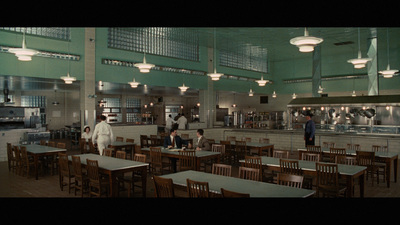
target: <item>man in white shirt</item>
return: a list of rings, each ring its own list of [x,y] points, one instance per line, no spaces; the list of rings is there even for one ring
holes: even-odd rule
[[[97,137],[97,144],[100,155],[103,155],[103,150],[110,144],[114,141],[114,137],[113,132],[110,125],[105,122],[106,118],[104,115],[102,115],[100,116],[101,122],[96,125],[92,136],[92,141],[94,144]]]
[[[170,113],[169,116],[166,121],[166,133],[170,133],[170,131],[172,127],[173,123],[176,123],[176,121],[172,119],[172,115]]]
[[[179,124],[178,129],[183,130],[187,129],[186,128],[187,120],[183,113],[182,113],[178,120],[177,119],[178,126]]]

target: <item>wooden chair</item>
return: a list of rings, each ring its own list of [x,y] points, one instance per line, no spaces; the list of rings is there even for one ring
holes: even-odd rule
[[[264,143],[269,144],[270,143],[270,139],[268,138],[259,138],[259,143]]]
[[[299,169],[299,164],[298,160],[285,159],[281,158],[280,159],[280,165],[281,173],[292,174],[297,175],[301,175],[302,173],[300,167]]]
[[[156,135],[150,135],[150,146],[154,147],[159,146],[158,136]]]
[[[155,173],[158,174],[157,169],[158,168],[160,169],[160,173],[163,174],[164,172],[164,170],[171,171],[171,164],[163,161],[162,158],[161,148],[159,147],[150,147],[150,167],[153,174]]]
[[[215,145],[215,139],[207,139],[209,143],[209,144],[211,147],[214,143]]]
[[[53,141],[48,141],[48,142],[47,146],[52,147],[56,147],[56,143]]]
[[[8,164],[8,168],[10,172],[11,170],[12,169],[15,173],[16,169],[16,159],[14,154],[13,147],[11,143],[7,143],[7,152]]]
[[[192,170],[196,169],[195,168],[195,151],[187,150],[183,150],[185,151],[179,151],[179,171]]]
[[[313,153],[322,154],[321,146],[317,146],[309,145],[307,147],[307,152]]]
[[[319,162],[320,161],[320,157],[321,155],[317,153],[310,153],[306,152],[302,154],[302,160],[309,161]]]
[[[118,142],[123,142],[124,140],[124,138],[122,137],[118,137],[117,135],[116,140]]]
[[[155,190],[155,197],[158,198],[174,198],[175,196],[174,191],[173,180],[169,178],[164,178],[156,176],[153,175],[154,186]]]
[[[183,134],[183,133],[179,136],[183,139],[189,139],[189,134]]]
[[[273,153],[273,157],[276,158],[287,158],[285,159],[289,158],[289,151],[281,150],[274,150]]]
[[[127,137],[126,142],[133,143],[134,143],[134,139],[128,138]]]
[[[191,198],[208,198],[210,197],[209,186],[208,182],[203,182],[187,179],[187,187],[188,197]]]
[[[47,145],[46,140],[40,140],[40,145],[44,146]]]
[[[346,189],[347,188],[339,185],[338,172],[338,166],[337,164],[329,163],[321,163],[317,162],[316,165],[317,179],[316,177],[317,183],[317,197],[322,192],[324,197],[325,196],[330,196],[337,197],[342,194],[345,196]]]
[[[230,141],[236,141],[236,137],[234,136],[227,136],[227,139],[225,140]]]
[[[235,159],[235,156],[233,148],[232,150],[231,142],[227,140],[227,141],[222,140],[221,139],[220,144],[225,146],[225,161],[228,161],[230,165],[231,163],[232,165],[232,158]]]
[[[333,142],[323,142],[323,143],[322,147],[327,148],[335,148],[335,143]]]
[[[60,142],[58,142],[56,146],[56,148],[66,149],[66,143]]]
[[[239,178],[244,179],[256,181],[260,181],[260,175],[259,169],[254,168],[242,167],[243,166],[239,167]]]
[[[259,171],[259,178],[261,182],[263,179],[263,170],[261,158],[260,156],[245,156],[244,163],[244,167],[253,168],[258,169]],[[269,179],[272,179],[272,177],[269,177]]]
[[[247,154],[247,149],[246,142],[244,141],[235,141],[235,150],[236,158],[235,162],[238,163],[239,160],[244,159]]]
[[[303,182],[304,177],[299,175],[290,174],[284,173],[278,173],[277,178],[277,184],[279,185],[283,185],[298,188],[302,188]]]
[[[85,138],[80,138],[79,141],[79,145],[80,153],[83,154],[87,153],[88,151],[87,146],[88,146]]]
[[[31,167],[33,169],[35,165],[33,159],[29,158],[27,153],[26,146],[20,146],[21,165],[21,173],[23,177],[25,172],[26,172],[27,179],[28,178],[29,178],[30,171]]]
[[[149,147],[148,143],[148,139],[147,135],[140,135],[140,142],[141,148],[144,148]]]
[[[105,148],[103,151],[103,156],[105,156],[112,157],[113,149],[111,148]]]
[[[23,164],[21,157],[20,149],[18,145],[14,145],[16,146],[13,146],[13,150],[15,158],[16,164],[16,174],[21,175],[22,171],[22,162]]]
[[[386,179],[386,170],[390,169],[391,168],[387,168],[385,161],[386,160],[379,161],[381,160],[375,159],[375,164],[379,169],[379,174],[382,174],[383,176],[383,181],[387,180]],[[372,145],[372,151],[377,152],[388,152],[388,150],[387,146]]]
[[[221,189],[221,193],[223,198],[249,198],[250,196],[250,194],[246,193],[241,193],[232,191],[222,188]]]
[[[212,144],[211,147],[211,151],[214,152],[219,152],[221,153],[220,157],[220,161],[224,162],[225,156],[225,145],[221,144]],[[205,162],[204,163],[204,169],[207,173],[207,166],[210,166],[210,168],[212,167],[213,163],[217,163],[217,160],[215,159],[211,159],[213,160],[209,160]]]
[[[252,140],[251,137],[242,137],[242,141],[249,142],[253,141]]]
[[[335,163],[336,161],[336,156],[346,156],[346,149],[344,148],[337,148],[331,147],[329,151],[330,151],[330,155],[329,156],[330,160],[328,160],[332,163]]]
[[[74,193],[76,197],[77,190],[80,190],[81,194],[81,196],[82,198],[85,191],[87,192],[89,183],[89,179],[86,173],[83,173],[81,163],[80,157],[78,156],[72,155],[72,165],[75,177],[75,182],[74,186],[75,188]]]
[[[358,165],[367,167],[367,174],[366,178],[368,181],[368,174],[371,174],[372,182],[372,187],[374,183],[374,175],[373,175],[376,171],[377,177],[377,184],[379,184],[379,167],[375,165],[375,152],[360,151],[356,151],[357,161]]]
[[[135,182],[141,181],[141,177],[142,177],[141,171],[135,171],[133,172],[132,172],[131,176],[124,176],[118,177],[119,181],[118,179],[119,184],[121,182],[128,183],[128,197],[131,197],[131,193],[134,193],[134,188],[135,186],[142,187],[138,185],[135,185]],[[144,162],[145,164],[147,156],[143,154],[135,154],[133,160],[133,161]]]
[[[100,197],[102,194],[102,187],[104,187],[106,191],[106,195],[108,198],[109,192],[109,188],[110,184],[109,181],[100,175],[98,166],[98,162],[99,161],[95,160],[86,159],[87,163],[87,169],[89,181],[89,197],[96,196]]]
[[[130,151],[128,155],[127,153],[127,157],[130,159],[132,159],[132,158],[131,154],[132,150],[134,150],[133,153],[134,155],[135,151],[136,145],[130,147],[126,147],[130,149],[128,150],[131,150],[131,153]],[[133,143],[134,143],[134,139],[126,138],[126,142]]]
[[[339,164],[352,165],[357,165],[357,161],[355,156],[349,156],[337,155],[336,158],[335,163]]]
[[[116,153],[115,157],[121,159],[126,159],[126,152],[124,151],[116,151]]]
[[[232,166],[230,165],[221,164],[217,163],[213,163],[215,164],[212,164],[212,174],[220,175],[225,176],[229,176],[229,177],[231,176]]]
[[[360,145],[358,144],[347,144],[346,147],[347,150],[355,150],[353,151],[361,150]]]
[[[72,179],[76,177],[75,176],[71,171],[71,169],[69,165],[67,154],[61,153],[60,152],[58,158],[59,162],[59,179],[61,191],[63,191],[63,187],[67,185],[68,187],[68,193],[70,193],[71,189],[75,188],[75,186],[73,185],[75,182],[76,181],[72,182]],[[67,182],[63,179],[67,178]]]

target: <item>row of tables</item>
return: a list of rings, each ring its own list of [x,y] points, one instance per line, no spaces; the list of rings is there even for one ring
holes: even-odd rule
[[[164,175],[161,177],[172,178],[175,185],[182,186],[186,186],[186,178],[199,181],[209,181],[210,191],[220,193],[221,188],[244,193],[249,193],[251,197],[309,197],[316,192],[312,190],[300,189],[261,182],[252,181],[231,177],[226,177],[203,172],[199,172],[200,163],[205,160],[216,159],[218,163],[221,157],[219,152],[204,151],[196,151],[196,171],[187,171]],[[142,178],[143,196],[146,196],[146,182],[148,163],[143,163],[130,160],[120,159],[92,154],[80,154],[82,166],[86,166],[86,159],[98,160],[100,172],[108,174],[110,178],[110,188],[112,197],[117,195],[117,183],[116,178],[118,174],[135,171],[142,171],[143,176]],[[364,197],[364,174],[367,167],[342,165],[338,164],[339,174],[347,180],[347,186],[351,191],[354,184],[354,179],[359,177],[360,183],[360,197]],[[279,159],[271,157],[273,153],[273,144],[268,144],[248,142],[247,146],[254,149],[257,149],[260,154],[264,151],[268,151],[267,156],[262,156],[262,164],[264,168],[276,171],[280,171]],[[66,152],[66,149],[61,149],[47,146],[35,145],[26,145],[28,154],[33,155],[35,162],[35,175],[38,180],[37,166],[38,157],[48,155],[55,155],[61,152]],[[387,159],[388,164],[394,161],[394,168],[395,182],[397,182],[397,164],[398,158],[396,153],[380,153],[375,156]],[[299,160],[299,165],[305,174],[316,176],[315,166],[315,162],[312,162]],[[166,149],[161,146],[162,150],[162,155],[170,158],[176,160],[180,157],[177,149]],[[134,146],[134,143],[122,142],[113,142],[111,145],[115,148]],[[141,148],[142,152],[148,152],[150,148]],[[329,153],[329,149],[322,149],[325,154]],[[302,153],[305,149],[299,149],[300,158]],[[348,191],[348,196],[352,198],[352,192]],[[388,188],[390,181],[390,172],[388,178]],[[173,170],[176,172],[176,162]],[[353,154],[350,150],[347,154]],[[234,145],[234,141],[230,143]]]

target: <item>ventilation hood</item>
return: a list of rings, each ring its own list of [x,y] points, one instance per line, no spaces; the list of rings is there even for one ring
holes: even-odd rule
[[[353,97],[349,96],[335,97],[321,97],[301,98],[297,98],[288,103],[287,107],[292,107],[315,106],[344,106],[348,105],[357,107],[358,106],[370,105],[379,106],[400,106],[400,95],[381,95],[377,96],[361,96]]]

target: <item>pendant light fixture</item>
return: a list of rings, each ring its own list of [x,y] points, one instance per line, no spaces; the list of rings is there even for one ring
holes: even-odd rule
[[[9,48],[8,52],[15,54],[16,57],[21,61],[30,61],[32,60],[32,56],[36,55],[40,52],[39,51],[31,49],[26,48],[25,30],[24,28],[23,35],[22,48]]]
[[[185,86],[184,82],[183,85],[178,87],[182,92],[184,92],[190,87],[186,86]]]
[[[324,89],[324,87],[323,89],[321,85],[319,85],[318,92],[320,94],[322,94]]]
[[[249,95],[250,97],[254,96],[254,93],[252,89],[250,87]]]
[[[352,59],[350,59],[346,62],[351,63],[352,63],[356,69],[364,68],[367,62],[373,60],[370,58],[363,58],[361,57],[360,42],[360,28],[358,28],[358,58]]]
[[[305,28],[304,32],[304,36],[298,36],[300,37],[293,38],[290,40],[290,44],[295,45],[298,47],[300,52],[311,52],[313,51],[315,46],[323,42],[323,39],[321,38],[310,36],[309,35],[307,28]]]
[[[276,98],[277,96],[276,92],[274,91],[273,90],[272,98]]]
[[[140,83],[141,82],[136,82],[135,79],[134,77],[132,82],[128,82],[132,88],[137,88]]]
[[[76,77],[71,77],[69,72],[70,70],[70,61],[68,58],[68,69],[67,76],[63,76],[59,78],[63,80],[64,80],[65,84],[72,84],[74,80],[75,81],[76,81]],[[68,53],[70,53],[69,48],[69,42],[68,45]]]
[[[54,101],[51,103],[55,106],[59,105],[59,103],[56,99],[56,90],[54,90],[55,95],[54,93],[55,98],[54,96]]]
[[[234,97],[233,103],[231,107],[236,108],[237,106],[237,104],[235,104],[235,93],[233,93]]]
[[[297,96],[294,92],[292,95],[292,99],[296,99],[297,97]]]
[[[387,68],[388,69],[384,70],[378,72],[383,75],[384,78],[392,78],[394,74],[399,72],[399,70],[392,70],[390,69],[390,65],[389,60],[390,62],[389,51],[389,36],[388,27],[387,30],[387,55],[388,63]]]
[[[267,82],[268,84],[269,80],[265,80],[263,79],[263,75],[262,75],[260,80],[256,80],[255,82],[257,82],[259,86],[265,86],[266,84]]]
[[[213,81],[217,81],[221,78],[220,77],[224,75],[225,74],[219,73],[217,73],[216,68],[216,28],[214,28],[214,46],[213,51],[214,55],[213,59],[214,63],[214,71],[213,73],[209,73],[206,75],[210,76]]]
[[[155,66],[154,64],[148,64],[146,61],[145,53],[144,51],[143,63],[135,63],[134,66],[138,68],[141,73],[149,73],[151,68]]]

